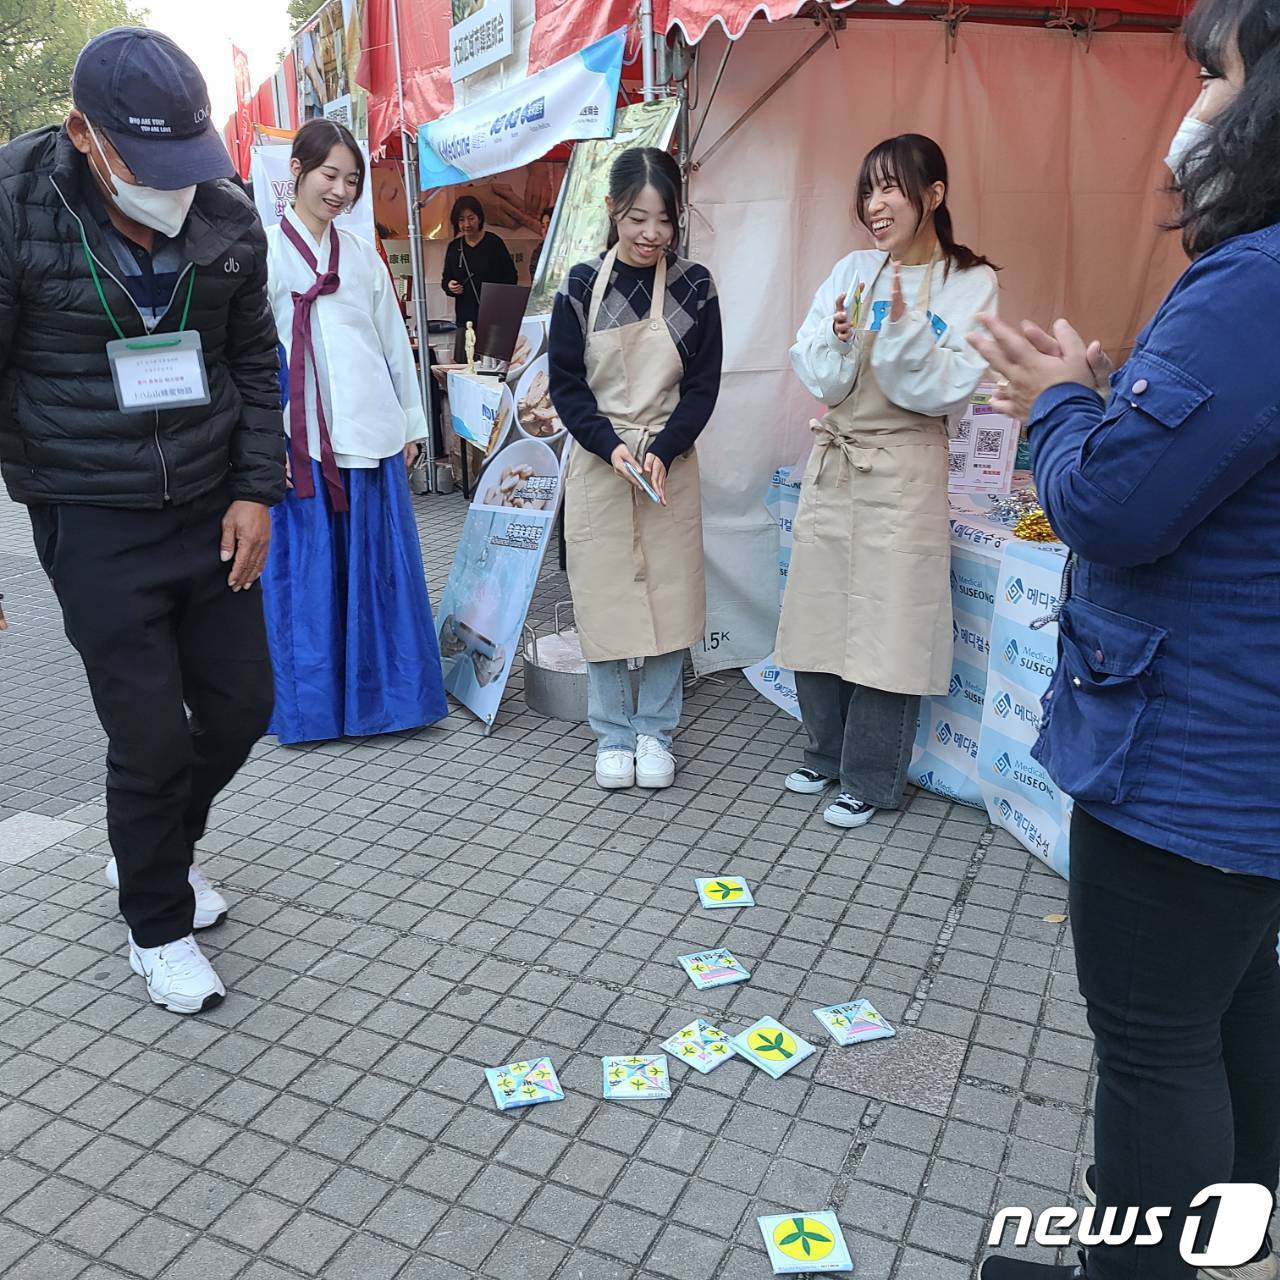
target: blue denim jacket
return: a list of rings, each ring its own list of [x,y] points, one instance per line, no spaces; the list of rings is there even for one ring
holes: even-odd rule
[[[1130,361],[1113,376],[1109,402],[1079,384],[1054,387],[1038,399],[1027,426],[1040,499],[1053,527],[1080,559],[1060,620],[1059,666],[1043,701],[1044,719],[1034,754],[1065,792],[1100,821],[1153,845],[1222,869],[1280,878],[1280,225],[1227,241],[1191,264],[1139,338]]]

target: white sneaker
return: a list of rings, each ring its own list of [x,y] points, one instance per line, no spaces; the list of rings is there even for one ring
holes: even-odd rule
[[[225,988],[192,935],[155,948],[138,947],[130,934],[130,963],[134,972],[146,980],[148,993],[152,1001],[172,1012],[183,1014],[193,1014],[206,1011],[221,1003],[227,993]]]
[[[647,735],[639,735],[635,759],[635,783],[642,788],[663,789],[671,786],[675,778],[676,768],[674,756],[657,738]]]
[[[876,813],[876,809],[872,806],[843,791],[836,801],[823,810],[823,818],[828,824],[843,828],[855,828],[867,824]]]
[[[802,767],[787,776],[784,782],[785,789],[794,793],[810,795],[820,793],[836,782],[836,778],[825,776],[807,767]]]
[[[1280,1276],[1280,1256],[1273,1252],[1261,1260],[1232,1267],[1202,1269],[1197,1271],[1197,1280],[1278,1280]]]
[[[192,865],[188,878],[195,895],[195,912],[193,928],[197,932],[212,928],[224,922],[228,913],[228,904],[224,897],[208,882],[198,866]],[[106,865],[105,877],[110,887],[119,891],[119,875],[116,861],[113,857]]]
[[[635,758],[632,752],[620,749],[613,749],[597,752],[595,772],[597,784],[602,788],[608,790],[629,788],[636,782]]]

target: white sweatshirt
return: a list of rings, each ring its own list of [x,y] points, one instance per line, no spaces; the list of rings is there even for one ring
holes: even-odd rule
[[[965,340],[975,328],[975,314],[995,311],[998,287],[994,270],[985,266],[945,273],[943,262],[935,263],[928,314],[916,308],[926,266],[902,267],[902,288],[909,312],[895,324],[888,319],[892,294],[893,268],[880,251],[858,251],[842,259],[819,289],[790,353],[794,370],[804,386],[825,405],[836,406],[852,391],[858,364],[859,346],[866,330],[879,332],[871,354],[871,367],[886,398],[905,409],[930,416],[947,418],[949,430],[987,371],[985,360]],[[834,335],[833,320],[838,296],[845,292],[850,310],[857,283],[866,285],[854,340],[844,344]]]
[[[331,235],[340,236],[339,290],[317,298],[312,309],[312,337],[326,417],[337,465],[346,468],[376,468],[382,460],[403,451],[407,443],[424,439],[428,431],[412,349],[388,269],[371,243],[348,231],[330,227],[319,245],[290,207],[284,215],[316,254],[322,272],[328,267]],[[305,293],[317,277],[277,225],[267,229],[269,293],[286,362],[292,346],[293,292]],[[320,459],[314,376],[308,361],[305,392],[310,456]],[[289,433],[289,407],[284,408],[285,433]],[[290,398],[304,393],[302,388],[290,386]]]

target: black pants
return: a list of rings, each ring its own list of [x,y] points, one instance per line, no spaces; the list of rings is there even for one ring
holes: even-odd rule
[[[1191,1280],[1196,1269],[1181,1260],[1179,1244],[1187,1209],[1198,1192],[1217,1182],[1258,1183],[1273,1191],[1280,1176],[1280,964],[1276,955],[1280,922],[1280,879],[1223,873],[1123,835],[1076,808],[1071,829],[1070,908],[1080,985],[1095,1038],[1100,1071],[1094,1127],[1099,1206],[1175,1208],[1160,1246],[1099,1247],[1089,1251],[1089,1280]]]
[[[221,521],[230,500],[221,492],[184,505],[155,510],[126,510],[74,505],[30,507],[37,550],[61,604],[66,634],[83,660],[95,706],[108,739],[106,799],[109,837],[120,875],[120,908],[139,946],[157,947],[191,933],[195,900],[187,879],[196,841],[203,835],[211,802],[237,771],[268,724],[273,702],[273,686],[259,587],[236,593],[226,585],[230,567],[219,556]]]
[[[919,698],[852,684],[831,673],[795,672],[795,683],[804,726],[810,737],[810,746],[804,753],[804,765],[827,777],[839,777],[842,791],[878,808],[893,810],[901,806],[919,716]]]

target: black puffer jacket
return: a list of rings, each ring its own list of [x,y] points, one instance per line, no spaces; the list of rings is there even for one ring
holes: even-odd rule
[[[125,289],[110,277],[118,273],[113,252],[85,202],[88,167],[62,128],[53,127],[25,135],[0,149],[0,464],[11,498],[24,503],[76,503],[140,509],[190,501],[227,481],[233,498],[271,504],[281,500],[286,486],[276,330],[266,288],[266,241],[256,212],[243,193],[227,180],[199,186],[183,238],[184,253],[196,275],[187,327],[200,333],[212,403],[199,407],[127,413],[118,410],[105,348],[117,336],[99,300],[84,252],[81,227],[94,255],[107,301],[127,336],[145,333],[140,315]],[[184,273],[156,333],[178,329],[189,282]]]

